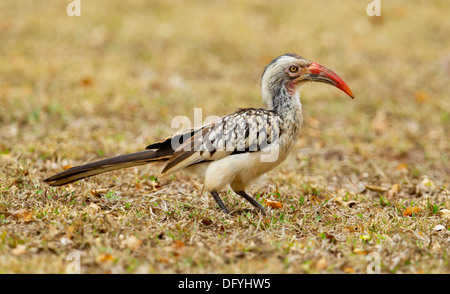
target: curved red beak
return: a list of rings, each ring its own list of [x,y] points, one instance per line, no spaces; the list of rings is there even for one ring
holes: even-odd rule
[[[302,76],[304,80],[327,83],[332,85],[338,88],[344,92],[352,98],[354,98],[353,93],[345,82],[335,73],[331,70],[317,63],[312,62],[309,66],[303,68]]]

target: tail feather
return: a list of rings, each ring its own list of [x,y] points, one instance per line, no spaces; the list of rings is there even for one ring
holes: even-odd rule
[[[114,157],[105,159],[79,166],[73,167],[65,171],[43,180],[53,186],[60,186],[85,178],[106,172],[124,168],[142,165],[152,162],[165,161],[169,159],[173,153],[173,150],[146,150],[144,151],[121,155]]]

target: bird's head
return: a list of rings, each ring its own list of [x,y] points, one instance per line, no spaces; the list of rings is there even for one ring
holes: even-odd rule
[[[262,76],[262,94],[264,102],[268,108],[272,108],[273,97],[282,91],[286,91],[288,95],[292,96],[296,95],[301,85],[308,81],[327,83],[340,89],[352,98],[354,97],[350,89],[344,81],[335,73],[329,69],[317,63],[312,62],[302,57],[295,54],[284,54],[271,61],[266,67]]]

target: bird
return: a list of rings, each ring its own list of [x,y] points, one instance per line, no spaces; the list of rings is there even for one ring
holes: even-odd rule
[[[303,122],[302,107],[300,99],[300,88],[307,82],[317,82],[329,84],[341,90],[353,99],[354,95],[346,83],[335,73],[326,67],[293,53],[286,53],[274,59],[264,68],[261,80],[261,95],[265,108],[247,108],[239,109],[212,122],[180,132],[149,145],[142,151],[117,156],[70,168],[43,181],[52,186],[61,186],[92,176],[110,171],[157,162],[165,163],[160,175],[162,176],[184,169],[200,174],[203,179],[203,189],[209,193],[223,212],[229,214],[230,212],[219,196],[219,192],[229,186],[236,193],[265,215],[265,208],[246,192],[250,185],[285,160],[295,146],[300,134],[300,128]]]

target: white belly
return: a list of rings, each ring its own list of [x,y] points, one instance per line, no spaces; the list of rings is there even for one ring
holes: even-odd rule
[[[203,167],[204,171],[204,179],[205,189],[208,191],[218,191],[224,188],[229,184],[234,191],[243,191],[256,180],[261,176],[275,167],[285,160],[288,152],[282,152],[276,148],[274,148],[267,152],[260,151],[256,152],[236,154],[207,164],[209,165]]]

